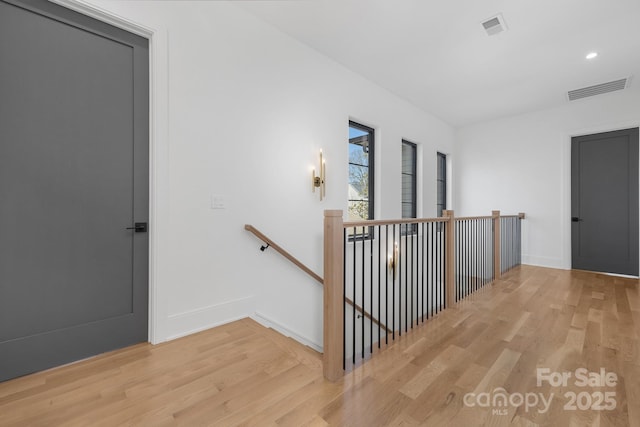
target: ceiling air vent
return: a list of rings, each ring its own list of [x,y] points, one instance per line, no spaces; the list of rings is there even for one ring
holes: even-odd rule
[[[571,101],[584,98],[602,94],[625,89],[627,88],[629,84],[630,78],[625,78],[617,80],[587,87],[569,91],[568,94],[568,99]]]
[[[499,14],[482,22],[482,25],[489,36],[494,35],[502,32],[508,30],[502,14]]]

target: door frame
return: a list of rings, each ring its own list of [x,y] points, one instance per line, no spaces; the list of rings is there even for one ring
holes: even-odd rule
[[[630,120],[611,124],[594,126],[572,130],[565,134],[562,149],[562,175],[561,198],[562,202],[561,211],[561,253],[562,268],[568,270],[572,270],[572,248],[571,244],[572,238],[571,234],[572,230],[571,225],[571,142],[573,137],[583,136],[626,129],[631,128],[640,127],[640,121],[636,120]]]
[[[105,10],[80,0],[47,0],[66,8],[148,39],[149,43],[149,160],[149,269],[148,298],[149,304],[148,339],[153,345],[166,341],[167,333],[168,304],[167,289],[163,283],[159,269],[162,264],[160,249],[165,235],[161,233],[166,223],[164,212],[168,212],[168,147],[169,143],[168,108],[168,47],[167,30],[158,26],[150,27],[133,21],[110,11]]]

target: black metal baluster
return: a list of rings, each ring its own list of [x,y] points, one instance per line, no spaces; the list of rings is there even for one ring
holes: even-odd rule
[[[481,270],[480,272],[482,259],[481,236],[480,232],[481,230],[481,220],[477,218],[474,222],[475,226],[475,243],[474,245],[476,253],[475,256],[476,261],[475,272],[476,270],[475,285],[477,291],[481,286]]]
[[[468,293],[467,284],[468,280],[467,279],[468,271],[467,262],[467,221],[466,219],[462,221],[462,283],[462,292],[463,298],[466,298]]]
[[[479,251],[479,272],[480,276],[478,281],[480,287],[484,287],[484,255],[485,257],[484,248],[484,219],[478,219],[478,237],[479,241],[478,245]]]
[[[501,259],[500,261],[502,273],[504,273],[504,266],[505,262],[504,251],[504,244],[505,238],[504,240],[505,233],[501,231],[505,230],[504,229],[504,223],[503,218],[500,218],[500,226],[501,232],[500,236],[501,240],[500,245],[500,255]]]
[[[445,223],[444,227],[444,231],[440,237],[440,268],[442,268],[442,303],[443,305],[447,298],[447,285],[446,287],[447,279],[447,270],[445,267],[445,261],[447,246],[447,240],[443,237],[447,235],[446,233],[447,229],[450,223]]]
[[[507,222],[508,224],[508,232],[507,236],[508,242],[507,246],[508,250],[508,254],[507,255],[508,259],[508,263],[509,271],[512,267],[512,243],[511,228],[512,222],[510,217]]]
[[[455,284],[457,297],[457,301],[463,299],[461,287],[461,261],[462,263],[461,254],[461,222],[457,220],[455,225],[456,229],[456,278]]]
[[[414,250],[413,229],[413,225],[409,224],[410,233],[411,239],[411,251],[410,274],[410,279],[411,299],[410,303],[411,307],[411,318],[410,316],[411,323],[411,330],[414,326],[414,290],[413,285],[414,285],[413,281],[414,271],[414,260],[415,254]]]
[[[430,241],[431,229],[433,222],[431,222],[426,224],[425,249],[425,253],[424,255],[427,268],[425,279],[426,281],[426,292],[427,296],[426,303],[426,311],[427,319],[433,316],[432,305],[433,307],[433,296],[432,291],[431,278],[433,270],[433,266],[431,262]]]
[[[436,293],[437,297],[436,304],[438,307],[438,312],[442,311],[441,300],[442,299],[441,292],[441,278],[440,261],[440,257],[439,244],[444,225],[441,224],[443,223],[439,223],[435,230],[435,234],[433,244],[434,249],[433,249],[435,257],[434,259],[435,267],[435,273]]]
[[[439,313],[442,309],[440,304],[441,300],[440,275],[440,269],[438,245],[443,226],[439,222],[439,225],[434,229],[434,233],[433,248],[434,258],[435,276],[434,281],[436,285],[436,298],[437,312]]]
[[[347,243],[348,237],[347,228],[343,228],[343,295],[347,296],[346,295],[347,279],[346,280],[347,270]],[[343,353],[343,370],[346,370],[346,321],[347,305],[346,298],[343,302],[343,320],[342,324],[343,330],[343,347],[342,345]]]
[[[374,277],[373,273],[374,257],[374,252],[373,243],[375,236],[375,227],[371,225],[370,230],[372,231],[372,235],[370,237],[370,281],[369,279],[370,285],[370,317],[369,315],[370,323],[370,354],[372,354],[373,348],[373,294],[373,285]]]
[[[507,246],[509,250],[508,256],[509,260],[508,264],[510,269],[513,267],[512,260],[513,251],[511,250],[513,249],[512,244],[512,231],[511,227],[513,222],[512,223],[511,217],[508,222],[509,224],[509,230],[508,237],[509,241]]]
[[[475,292],[477,289],[477,273],[476,269],[477,263],[477,255],[476,240],[477,236],[476,231],[476,220],[471,220],[472,236],[472,246],[471,244],[473,258],[472,261],[473,265],[472,266],[473,275],[472,280],[472,292]]]
[[[475,232],[475,226],[476,220],[470,220],[470,234],[471,242],[470,240],[471,260],[471,293],[475,292],[476,286],[476,274],[475,270],[476,262],[476,252],[475,241],[476,237]]]
[[[419,226],[420,224],[416,222],[414,232],[414,241],[416,250],[415,263],[416,267],[414,280],[415,278],[416,300],[415,299],[416,307],[416,317],[415,321],[417,327],[420,323],[420,308],[421,304],[420,293],[420,273],[421,269],[420,254]]]
[[[474,267],[475,261],[474,238],[474,221],[469,219],[469,251],[470,259],[469,257],[470,262],[469,267],[469,294],[473,293],[474,289]]]
[[[399,336],[402,336],[402,323],[403,317],[402,312],[403,302],[402,291],[403,279],[403,275],[402,263],[404,259],[403,246],[403,242],[402,238],[403,234],[403,225],[399,223],[398,250],[398,281],[398,294],[399,292],[398,301],[398,316],[399,328],[398,332]]]
[[[357,300],[356,295],[357,273],[356,275],[357,267],[357,227],[353,227],[353,301],[354,303],[352,308],[353,310],[352,340],[353,342],[353,365],[355,365],[356,361],[356,309],[355,305]]]
[[[467,225],[467,220],[462,220],[463,238],[463,243],[462,247],[463,257],[463,294],[465,298],[468,294],[468,277],[467,279],[468,273],[468,258],[467,249],[468,245],[467,240],[468,236]]]
[[[365,259],[366,261],[365,252],[365,244],[366,238],[365,227],[363,227],[363,231],[361,241],[362,254],[361,283],[361,288],[362,292],[361,296],[363,313],[362,312],[361,335],[361,356],[363,360],[365,356],[365,320],[364,313],[366,309],[365,304]]]
[[[518,245],[518,232],[519,218],[514,218],[513,224],[514,242],[514,266],[520,265],[519,264],[518,257],[518,253],[517,249]]]
[[[425,320],[425,299],[426,299],[424,283],[425,266],[424,253],[424,224],[426,223],[422,222],[419,227],[421,232],[421,253],[420,260],[421,268],[420,281],[420,285],[422,292],[421,305],[422,319],[423,324]]]
[[[393,340],[395,340],[395,317],[396,319],[395,310],[395,291],[396,285],[395,287],[396,272],[398,268],[397,262],[398,262],[396,255],[396,245],[395,241],[396,235],[396,226],[394,223],[392,232],[394,240],[393,247],[393,258],[394,266],[392,274],[393,274],[392,279],[392,325],[393,323],[392,332]]]
[[[468,237],[467,245],[468,259],[468,296],[473,292],[473,233],[473,223],[472,219],[467,221]]]
[[[500,245],[500,266],[502,270],[502,273],[504,273],[504,269],[507,264],[506,249],[506,234],[501,231],[505,229],[504,218],[500,218],[500,238],[502,239],[502,243]]]
[[[457,285],[459,297],[460,300],[464,298],[464,287],[463,272],[464,268],[463,247],[463,237],[464,239],[463,230],[463,222],[458,220],[457,225],[458,231],[457,229],[458,257],[458,268]]]
[[[473,255],[474,257],[473,248],[473,220],[468,220],[468,226],[467,224],[468,232],[468,244],[467,242],[468,250],[468,293],[469,295],[473,293]]]
[[[447,271],[445,268],[446,240],[448,240],[443,237],[446,236],[447,227],[449,226],[446,222],[443,228],[442,233],[440,233],[440,283],[442,287],[442,292],[440,295],[440,304],[444,309],[444,302],[446,297],[447,287],[445,286],[447,278]]]
[[[483,286],[487,284],[488,278],[488,254],[487,243],[488,239],[487,232],[487,226],[488,220],[485,218],[483,222]]]
[[[459,247],[457,242],[458,236],[458,229],[457,222],[455,221],[453,222],[454,232],[454,252],[453,250],[454,256],[454,296],[456,302],[460,300],[458,292],[457,280],[458,274],[458,259],[457,252]]]
[[[485,241],[486,255],[486,272],[485,272],[488,282],[492,282],[491,275],[492,267],[493,263],[492,258],[493,258],[492,254],[491,239],[491,224],[492,220],[487,218],[485,225],[485,235],[486,243]]]
[[[487,284],[487,261],[488,257],[487,250],[487,221],[486,217],[483,221],[483,286]]]
[[[377,314],[378,322],[378,349],[381,345],[381,325],[382,321],[381,308],[381,278],[382,274],[381,269],[382,268],[381,259],[382,254],[381,251],[381,243],[382,239],[381,232],[381,226],[377,226],[378,246],[378,261],[377,265],[378,281],[378,292],[377,296],[378,306]]]
[[[385,247],[386,245],[385,253],[386,257],[385,258],[386,271],[385,280],[385,325],[386,329],[385,336],[385,344],[389,345],[388,344],[388,340],[389,312],[389,300],[388,296],[389,290],[388,284],[389,270],[389,232],[388,234],[389,228],[388,223],[385,227]]]
[[[475,256],[476,261],[475,270],[476,274],[475,275],[475,289],[477,290],[480,286],[480,273],[479,269],[481,260],[480,259],[481,252],[479,233],[479,219],[474,220],[475,236],[475,243],[474,245],[476,253]]]
[[[435,286],[435,271],[436,269],[434,253],[434,224],[436,223],[431,223],[431,233],[429,247],[430,245],[431,255],[431,290],[433,303],[434,307],[432,307],[432,314],[437,314],[438,311],[437,306],[437,298]]]
[[[404,238],[404,256],[405,266],[404,270],[405,274],[404,282],[405,290],[405,299],[404,297],[405,305],[405,311],[404,309],[405,317],[405,332],[408,332],[408,327],[409,305],[409,291],[408,287],[409,281],[409,267],[408,260],[409,262],[408,239],[408,233],[407,224],[404,224],[405,229]]]
[[[493,283],[495,280],[495,272],[494,268],[495,264],[495,223],[492,218],[491,223],[491,252],[490,250],[491,256],[491,277]]]

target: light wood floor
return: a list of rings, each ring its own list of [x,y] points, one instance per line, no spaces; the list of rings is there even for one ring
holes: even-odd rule
[[[157,346],[142,344],[77,363],[0,384],[0,425],[69,426],[172,425],[201,426],[209,425],[292,426],[470,426],[474,425],[569,426],[640,426],[640,294],[638,281],[582,272],[572,272],[523,266],[508,273],[505,278],[424,324],[333,385],[323,380],[320,355],[247,319]],[[616,385],[576,387],[576,369],[580,368],[599,373],[601,369],[617,375]],[[572,373],[565,386],[537,385],[536,368],[547,368],[549,373]],[[613,410],[570,410],[572,392],[582,406],[597,402],[600,393],[608,392],[608,404]],[[501,391],[507,398],[507,406],[478,406]],[[534,407],[519,406],[521,397],[533,402],[533,394],[551,400],[547,411],[541,401]]]

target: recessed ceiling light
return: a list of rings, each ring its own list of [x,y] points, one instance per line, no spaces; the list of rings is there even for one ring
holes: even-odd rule
[[[598,56],[598,53],[596,52],[591,52],[586,55],[586,59],[592,59]]]

